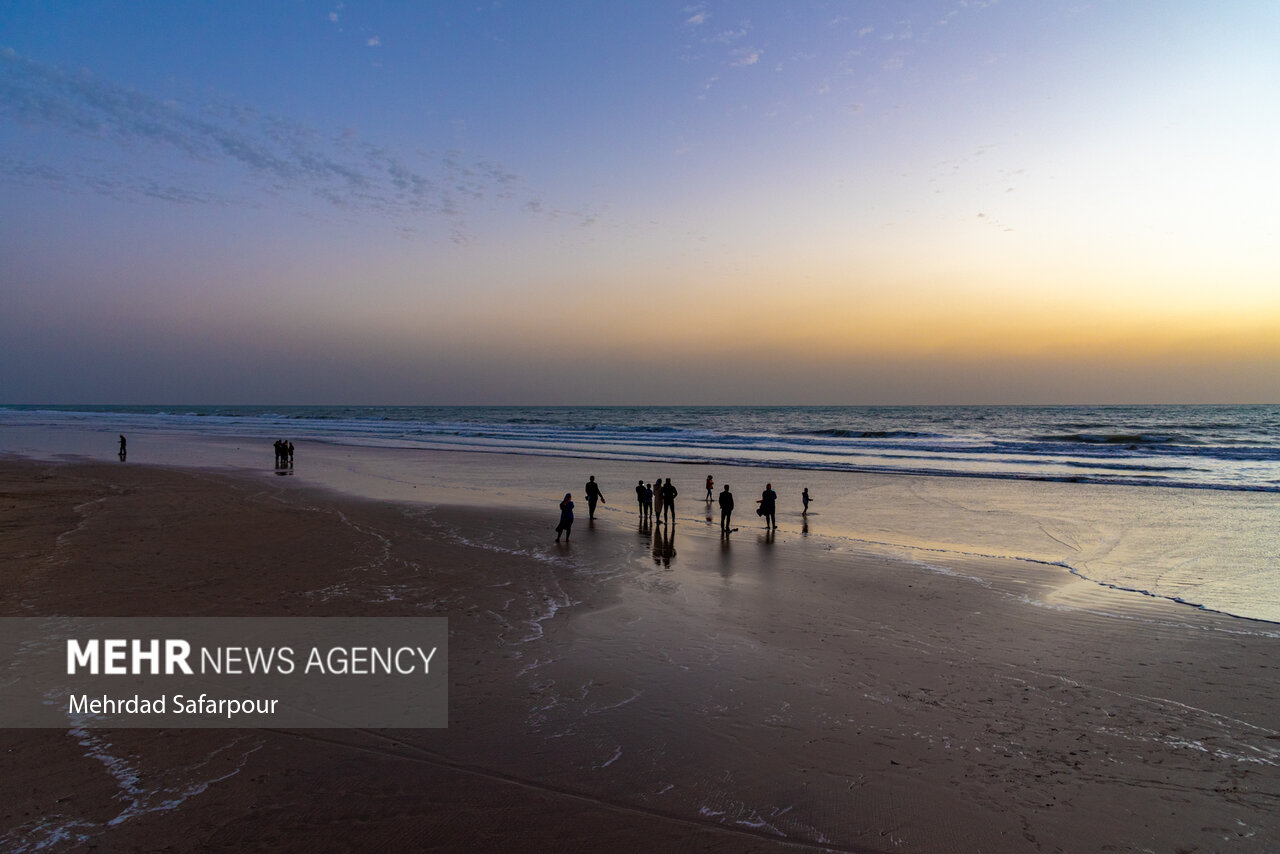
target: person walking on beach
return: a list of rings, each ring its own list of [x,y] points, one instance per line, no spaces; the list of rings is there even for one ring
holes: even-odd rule
[[[802,515],[807,517],[807,512],[811,499],[807,487],[803,489],[801,499],[802,497],[803,508]]]
[[[649,509],[650,493],[643,481],[639,480],[635,489],[637,497],[639,515],[642,522],[646,520],[649,514]]]
[[[560,537],[563,532],[566,542],[568,542],[572,525],[574,520],[574,516],[573,512],[574,506],[572,499],[571,493],[566,493],[564,499],[559,505],[561,512],[560,520],[555,530],[557,534],[556,543],[560,542]]]
[[[718,499],[721,512],[720,526],[722,532],[728,533],[730,528],[732,512],[734,508],[734,499],[730,491],[730,486],[726,483]]]
[[[709,503],[713,500],[713,490],[714,482],[712,476],[708,475],[706,479],[706,502]]]
[[[758,514],[764,517],[766,528],[777,528],[775,515],[776,509],[777,494],[772,488],[771,483],[767,483],[765,489],[762,494],[762,498],[758,500],[759,505]]]
[[[119,437],[119,445],[118,454],[120,461],[125,461],[126,457],[126,438],[122,433]]]
[[[585,491],[587,499],[589,512],[589,521],[593,521],[597,502],[604,502],[604,497],[595,481],[594,476],[590,476],[588,481],[585,486]]]
[[[668,511],[670,511],[672,523],[674,523],[675,519],[674,501],[678,494],[676,487],[671,483],[671,479],[667,478],[665,482],[661,488],[662,500],[663,523],[665,524]]]

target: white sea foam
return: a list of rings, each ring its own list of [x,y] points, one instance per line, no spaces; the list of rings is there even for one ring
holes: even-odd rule
[[[247,737],[239,737],[202,758],[185,765],[155,773],[146,772],[119,753],[105,737],[87,728],[73,725],[67,732],[85,751],[83,755],[102,764],[116,783],[115,800],[123,803],[123,808],[105,823],[106,827],[117,826],[143,815],[177,809],[188,800],[205,792],[209,786],[236,775],[243,769],[250,756],[263,746]],[[14,828],[0,838],[0,850],[20,854],[89,843],[102,833],[104,824],[68,814],[46,815],[35,822]],[[229,771],[209,774],[210,766],[227,754],[237,755]]]

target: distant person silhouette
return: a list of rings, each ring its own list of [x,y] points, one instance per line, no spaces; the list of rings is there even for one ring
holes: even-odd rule
[[[121,461],[125,461],[127,453],[126,446],[127,445],[125,436],[122,433],[119,437],[119,443],[118,456]]]
[[[566,493],[564,499],[559,505],[561,512],[560,520],[555,530],[557,531],[556,543],[560,542],[560,537],[563,532],[566,543],[569,539],[570,533],[574,518],[573,510],[574,506],[572,499],[571,493]]]
[[[645,520],[648,514],[647,510],[647,506],[649,499],[649,493],[643,481],[641,479],[635,489],[637,495],[638,511],[641,521]]]
[[[762,494],[762,498],[757,501],[761,505],[758,509],[758,514],[764,517],[766,528],[776,528],[776,508],[777,494],[772,488],[771,484],[766,484],[766,487]]]
[[[729,533],[732,512],[734,508],[734,499],[730,491],[730,486],[726,483],[718,499],[721,512],[720,525],[722,532]]]
[[[671,483],[671,479],[667,478],[661,489],[663,504],[663,523],[666,524],[667,513],[670,512],[672,524],[675,520],[675,516],[674,501],[678,494],[676,487]]]
[[[294,444],[289,440],[285,445],[285,450],[287,457],[288,466],[292,469],[294,460]]]
[[[588,504],[589,514],[589,521],[594,520],[594,514],[596,510],[597,502],[605,502],[604,496],[596,482],[594,476],[590,476],[588,481],[585,485],[585,492]]]
[[[650,519],[656,519],[655,501],[659,501],[652,484],[645,485],[645,507]]]
[[[806,487],[803,491],[801,496],[803,505],[802,515],[807,515],[808,506],[812,500]]]
[[[706,500],[709,504],[713,498],[713,492],[714,482],[712,476],[708,475],[706,479]]]

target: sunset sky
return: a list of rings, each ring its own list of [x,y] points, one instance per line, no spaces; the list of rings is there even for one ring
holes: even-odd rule
[[[0,403],[965,403],[1280,402],[1280,4],[1273,2],[935,2],[708,3],[18,2],[0,7]]]

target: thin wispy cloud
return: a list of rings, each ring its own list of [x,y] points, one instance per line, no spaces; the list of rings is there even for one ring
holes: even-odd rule
[[[0,157],[0,180],[8,180],[18,184],[51,186],[67,192],[91,192],[96,194],[129,201],[159,200],[176,205],[224,205],[230,203],[228,198],[222,195],[198,190],[154,177],[126,180],[101,171],[83,172],[6,157]]]
[[[743,38],[747,35],[748,30],[744,27],[733,29],[720,32],[708,39],[709,42],[728,45]]]
[[[686,17],[684,22],[686,26],[699,26],[707,22],[711,16],[704,4],[686,5],[682,11]]]
[[[0,162],[0,175],[27,182],[44,181],[69,189],[86,189],[107,195],[159,198],[184,204],[227,203],[233,200],[199,184],[199,178],[157,180],[163,170],[158,155],[178,156],[186,171],[235,167],[261,191],[311,194],[346,212],[371,211],[403,218],[440,217],[459,220],[478,205],[533,194],[518,175],[497,162],[459,150],[411,156],[364,141],[350,128],[332,135],[277,116],[262,115],[250,107],[223,103],[192,109],[114,83],[84,71],[72,72],[24,58],[11,49],[0,50],[0,118],[26,125],[50,128],[75,137],[112,144],[116,157],[108,174],[71,170],[8,158]]]

